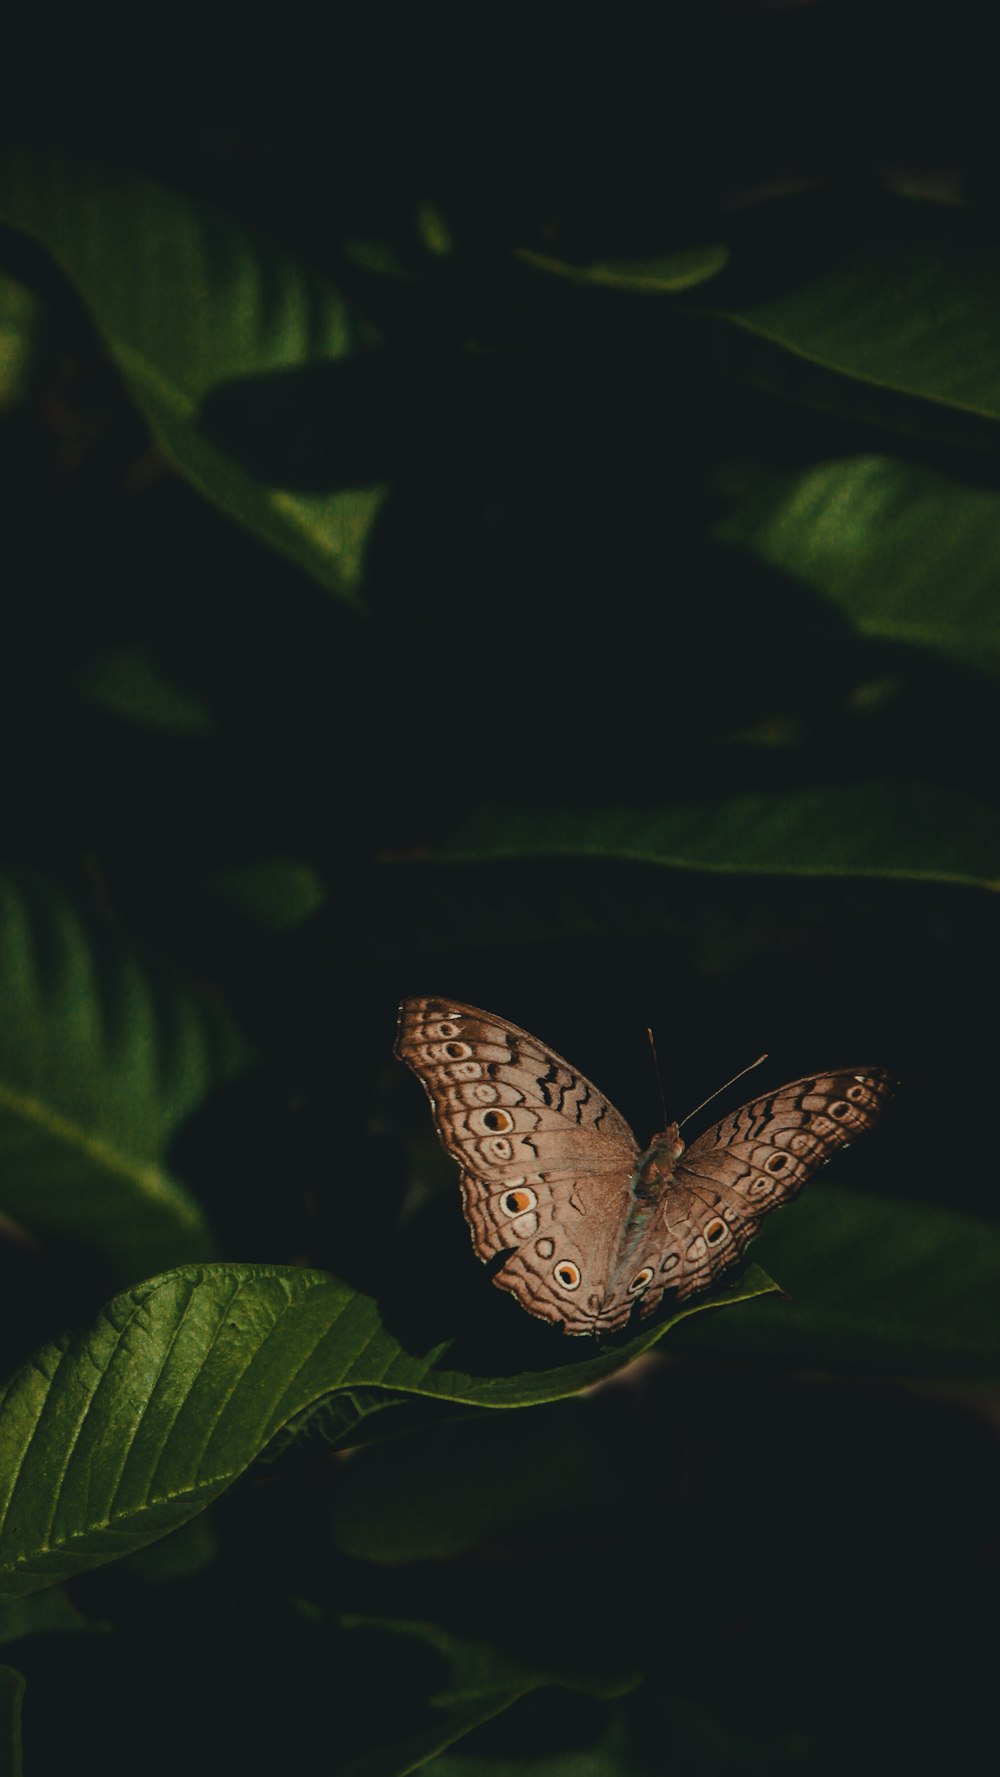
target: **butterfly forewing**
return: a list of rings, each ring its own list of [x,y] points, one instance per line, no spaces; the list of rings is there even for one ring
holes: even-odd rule
[[[424,1084],[443,1144],[462,1167],[462,1201],[476,1252],[484,1261],[508,1249],[513,1253],[495,1279],[498,1287],[512,1291],[529,1312],[583,1333],[593,1321],[594,1277],[606,1278],[629,1198],[630,1181],[640,1150],[627,1122],[594,1085],[539,1040],[504,1020],[459,1002],[431,998],[406,1000],[401,1007],[395,1050]]]
[[[628,1124],[596,1087],[562,1058],[524,1031],[475,1008],[442,999],[407,999],[401,1009],[395,1051],[419,1077],[429,1097],[444,1146],[462,1165],[488,1182],[503,1184],[526,1168],[542,1168],[550,1175],[613,1170],[624,1162],[630,1173],[640,1150]]]

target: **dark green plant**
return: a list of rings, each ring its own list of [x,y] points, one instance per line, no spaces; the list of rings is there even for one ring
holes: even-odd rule
[[[1,1747],[9,1769],[31,1771],[63,1768],[72,1748],[125,1757],[144,1733],[143,1771],[317,1767],[349,1773],[570,1774],[828,1769],[859,1728],[879,1657],[886,1717],[933,1656],[940,1704],[976,1653],[967,1627],[984,1571],[976,1513],[998,1464],[969,1400],[1000,1373],[1000,1252],[991,1169],[994,1054],[988,1014],[997,1000],[1000,825],[995,767],[1000,545],[1000,241],[973,194],[870,171],[784,195],[717,190],[651,214],[648,183],[621,201],[483,203],[433,156],[331,208],[328,224],[264,201],[237,155],[226,202],[178,149],[154,177],[141,150],[9,140],[0,155],[0,458],[5,486],[2,723],[10,798],[0,890],[0,1154],[6,1387],[0,1400]],[[419,1091],[390,1058],[396,1005],[404,993],[441,991],[491,1008],[546,1037],[602,1084],[645,1140],[661,1120],[643,1029],[654,1024],[674,1116],[766,1046],[770,1082],[845,1061],[886,1065],[903,1085],[884,1127],[769,1224],[738,1284],[598,1349],[530,1323],[479,1271]],[[936,1702],[920,1727],[894,1719],[897,1765],[937,1727]]]

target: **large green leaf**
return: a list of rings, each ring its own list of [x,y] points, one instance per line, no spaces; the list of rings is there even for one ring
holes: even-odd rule
[[[563,856],[629,859],[689,870],[811,876],[905,878],[994,887],[1000,879],[1000,814],[973,796],[912,780],[879,780],[774,792],[748,793],[712,802],[639,807],[582,807],[480,806],[429,855],[438,860],[468,863],[496,859]]]
[[[560,1335],[540,1330],[545,1355],[530,1368],[497,1367],[497,1352],[451,1339],[428,1343],[395,1335],[373,1300],[325,1273],[277,1267],[220,1265],[181,1268],[120,1295],[80,1335],[45,1346],[9,1383],[0,1402],[0,1564],[5,1592],[15,1596],[140,1547],[191,1518],[233,1481],[289,1422],[335,1393],[380,1389],[497,1409],[557,1400],[616,1372],[667,1333],[678,1348],[877,1373],[966,1379],[1000,1374],[1000,1331],[994,1309],[1000,1275],[1000,1230],[967,1216],[903,1205],[816,1185],[788,1217],[771,1219],[760,1243],[792,1297],[792,1302],[752,1300],[773,1286],[757,1270],[721,1298],[703,1298],[633,1338],[572,1360]],[[725,1303],[725,1315],[698,1313]]]
[[[275,242],[266,240],[233,216],[190,194],[167,189],[119,165],[107,165],[79,151],[32,145],[8,148],[0,158],[0,220],[27,233],[47,251],[74,286],[157,438],[178,469],[205,495],[332,590],[351,597],[357,589],[367,537],[384,495],[380,486],[351,486],[330,493],[306,494],[270,484],[204,433],[198,412],[208,397],[241,380],[324,362],[344,362],[371,343],[371,335],[328,281]],[[244,443],[252,445],[251,426],[245,426]]]
[[[972,437],[1000,418],[1000,328],[997,324],[995,293],[1000,275],[1000,245],[993,227],[970,213],[919,201],[898,200],[880,205],[868,225],[860,225],[841,249],[833,243],[810,265],[808,252],[795,253],[796,230],[804,226],[801,201],[761,216],[761,234],[785,221],[785,240],[771,249],[782,270],[767,293],[720,300],[728,326],[795,357],[800,393],[808,394],[811,367],[835,375],[847,393],[884,392],[910,398],[903,423],[914,424],[916,403],[925,409],[924,424],[954,433],[956,421],[972,422]],[[815,230],[822,222],[822,210],[815,202],[805,224]],[[753,220],[746,237],[753,251]],[[835,398],[835,390],[827,383],[827,399]],[[881,418],[892,411],[880,406]]]
[[[862,635],[914,645],[990,673],[1000,673],[1000,623],[996,594],[1000,563],[1000,493],[993,488],[965,485],[931,469],[886,456],[867,455],[834,460],[793,472],[750,467],[725,487],[733,507],[716,529],[720,538],[738,543],[826,595],[848,615]]]
[[[46,1346],[12,1378],[0,1399],[0,1595],[16,1596],[139,1548],[200,1512],[254,1460],[288,1421],[337,1390],[373,1387],[484,1406],[511,1407],[561,1398],[620,1369],[688,1314],[742,1300],[774,1286],[758,1271],[711,1303],[704,1298],[628,1340],[572,1363],[558,1334],[551,1334],[549,1366],[514,1374],[471,1367],[454,1340],[407,1350],[385,1325],[376,1302],[325,1273],[280,1267],[218,1265],[181,1268],[115,1297],[85,1331]]]
[[[169,1170],[168,1148],[176,1132],[209,1095],[248,1064],[251,1053],[220,1007],[175,979],[153,969],[42,876],[24,873],[0,877],[0,1208],[30,1230],[58,1235],[101,1253],[123,1278],[134,1278],[169,1263],[208,1255],[212,1245],[201,1208]]]

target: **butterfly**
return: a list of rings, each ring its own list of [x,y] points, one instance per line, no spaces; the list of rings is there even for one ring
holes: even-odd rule
[[[427,1091],[439,1137],[460,1166],[462,1202],[475,1251],[483,1261],[509,1254],[492,1281],[512,1293],[526,1311],[577,1336],[623,1329],[638,1302],[640,1317],[651,1315],[668,1289],[678,1301],[711,1287],[740,1260],[769,1211],[792,1198],[835,1150],[875,1126],[894,1083],[882,1068],[842,1069],[793,1081],[737,1109],[686,1146],[673,1122],[642,1151],[625,1119],[592,1083],[538,1039],[500,1017],[451,1000],[410,997],[400,1007],[395,1052],[415,1073]]]

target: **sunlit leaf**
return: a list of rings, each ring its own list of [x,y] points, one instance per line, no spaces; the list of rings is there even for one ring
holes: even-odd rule
[[[728,260],[728,249],[719,242],[641,258],[576,265],[527,249],[518,249],[518,257],[526,264],[537,270],[575,283],[639,294],[660,294],[685,290],[706,282],[722,270]]]
[[[721,538],[741,545],[826,595],[851,618],[860,634],[919,647],[995,675],[1000,671],[1000,629],[996,593],[1000,562],[1000,491],[964,484],[928,468],[887,456],[840,458],[791,473],[754,467],[725,485],[732,507],[716,530]]]
[[[517,1374],[465,1368],[454,1340],[408,1351],[390,1332],[373,1300],[325,1273],[280,1267],[218,1265],[178,1269],[115,1297],[90,1327],[41,1349],[11,1380],[0,1399],[0,1595],[16,1596],[132,1551],[180,1526],[218,1496],[295,1416],[337,1390],[376,1387],[480,1406],[512,1407],[561,1398],[622,1368],[687,1315],[744,1300],[773,1285],[753,1267],[741,1284],[710,1302],[703,1298],[629,1339],[573,1362],[564,1341],[554,1334],[548,1366]]]
[[[202,199],[161,186],[127,168],[58,146],[9,146],[0,158],[0,220],[26,232],[50,254],[79,295],[157,439],[181,473],[226,513],[284,553],[331,590],[350,597],[357,592],[368,535],[383,499],[381,487],[356,486],[310,495],[271,484],[251,472],[252,430],[246,426],[241,460],[205,436],[198,415],[208,396],[242,380],[316,363],[346,360],[373,344],[373,335],[329,282],[283,247]]]

